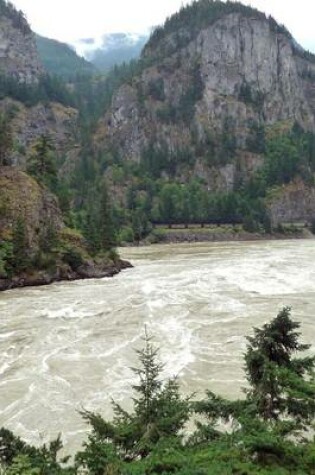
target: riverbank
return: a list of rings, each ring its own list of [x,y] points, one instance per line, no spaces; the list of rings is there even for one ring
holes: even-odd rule
[[[75,270],[68,265],[56,266],[55,270],[38,270],[26,271],[18,275],[11,278],[0,278],[0,291],[32,286],[39,286],[48,285],[55,282],[70,281],[98,278],[112,277],[125,269],[133,267],[128,261],[120,259],[116,259],[110,262],[107,260],[97,262],[91,261],[87,261],[76,269]]]
[[[270,233],[256,233],[244,231],[240,226],[223,225],[221,226],[200,227],[176,228],[177,227],[168,228],[162,227],[154,229],[150,236],[141,242],[140,245],[161,244],[168,244],[202,242],[244,241],[274,240],[293,239],[314,239],[314,235],[307,228],[288,225],[283,227],[281,231]]]

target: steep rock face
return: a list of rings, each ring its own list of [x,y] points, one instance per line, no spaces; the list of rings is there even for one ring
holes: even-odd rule
[[[64,106],[58,103],[40,103],[32,107],[27,107],[21,103],[8,98],[0,102],[0,110],[9,115],[10,119],[10,126],[14,140],[15,145],[11,157],[12,164],[25,168],[27,159],[32,153],[33,147],[36,142],[41,136],[45,135],[50,137],[55,148],[58,156],[70,159],[77,150],[77,127],[78,111],[73,108]]]
[[[167,149],[174,161],[178,161],[175,174],[179,178],[188,177],[188,169],[206,181],[208,188],[214,191],[226,191],[232,189],[239,179],[248,177],[262,162],[258,152],[247,147],[254,126],[271,126],[277,122],[298,123],[306,130],[315,131],[315,64],[297,54],[293,41],[286,34],[274,31],[268,21],[235,13],[224,16],[208,27],[203,29],[184,46],[180,48],[180,40],[189,34],[183,30],[167,35],[154,46],[148,45],[145,50],[144,61],[154,58],[153,65],[146,68],[132,82],[121,87],[113,99],[111,109],[100,123],[95,140],[102,149],[109,144],[117,150],[125,160],[140,161],[144,151],[152,143],[156,149]],[[215,157],[218,141],[227,142],[226,137],[234,138],[232,154],[227,150],[219,161]],[[193,157],[188,167],[177,158],[178,152],[184,150]]]
[[[17,11],[12,7],[7,5],[1,0],[0,11],[0,73],[14,78],[20,82],[31,84],[36,83],[38,79],[44,72],[43,67],[39,59],[35,42],[35,37],[22,13]]]
[[[6,240],[12,238],[12,231],[15,223],[21,218],[25,224],[26,236],[29,248],[32,252],[38,250],[40,244],[40,240],[45,238],[49,228],[53,228],[57,232],[61,230],[64,226],[60,210],[56,198],[47,189],[43,188],[32,178],[26,174],[12,167],[0,167],[0,187],[1,191],[0,200],[0,239]]]
[[[58,155],[67,158],[71,157],[76,144],[77,122],[78,111],[55,102],[43,101],[34,105],[24,104],[10,97],[10,87],[5,87],[0,102],[0,113],[5,115],[10,124],[14,145],[10,159],[13,165],[25,168],[27,158],[32,152],[32,147],[41,135],[46,135],[51,138]],[[12,4],[7,4],[4,0],[0,0],[0,75],[20,83],[20,95],[23,96],[23,90],[25,86],[25,93],[32,91],[35,96],[41,78],[46,72],[40,60],[36,44],[35,36],[22,12],[17,11]],[[16,87],[13,81],[12,87],[14,91]]]

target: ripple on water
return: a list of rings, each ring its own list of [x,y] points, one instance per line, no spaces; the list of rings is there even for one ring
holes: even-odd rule
[[[78,446],[87,428],[77,411],[83,407],[101,412],[107,417],[111,416],[111,398],[115,398],[125,407],[130,407],[130,386],[136,382],[135,376],[129,367],[138,365],[134,349],[141,348],[144,324],[153,335],[164,364],[163,376],[179,374],[183,393],[189,393],[195,390],[200,396],[206,388],[232,396],[241,395],[241,387],[245,384],[242,357],[246,347],[245,335],[249,334],[253,326],[259,326],[275,314],[278,308],[284,304],[294,306],[294,313],[307,329],[304,335],[306,342],[313,343],[315,339],[313,316],[315,312],[314,268],[315,248],[314,241],[274,242],[204,244],[123,249],[123,257],[132,259],[135,267],[111,279],[59,283],[48,287],[21,289],[3,293],[0,297],[0,423],[16,431],[31,442],[42,441],[53,437],[62,431],[69,450]]]

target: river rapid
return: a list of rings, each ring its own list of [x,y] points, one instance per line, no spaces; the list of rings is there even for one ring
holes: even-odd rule
[[[252,326],[259,326],[275,316],[278,310],[285,305],[292,306],[294,319],[302,322],[303,342],[315,344],[315,240],[292,240],[288,241],[273,241],[184,244],[121,249],[121,255],[136,266],[112,278],[61,283],[35,288],[16,289],[0,293],[0,424],[14,431],[28,441],[36,444],[47,441],[61,432],[67,451],[77,450],[86,434],[87,428],[78,411],[83,408],[98,411],[106,417],[111,417],[111,398],[117,401],[130,409],[131,385],[137,381],[130,368],[138,363],[134,349],[141,349],[145,324],[160,349],[160,356],[164,365],[163,376],[179,375],[182,393],[188,394],[194,390],[200,398],[207,388],[233,398],[241,395],[245,382],[242,356],[246,349],[245,335],[251,334]]]

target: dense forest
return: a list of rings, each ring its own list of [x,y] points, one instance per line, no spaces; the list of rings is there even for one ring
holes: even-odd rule
[[[3,473],[14,475],[53,475],[86,473],[93,475],[136,475],[152,474],[209,475],[291,474],[310,475],[315,473],[313,424],[315,413],[315,390],[314,375],[315,357],[307,356],[309,346],[300,342],[300,324],[292,320],[289,308],[283,308],[271,322],[253,330],[253,335],[247,338],[247,347],[244,357],[244,367],[247,383],[243,398],[238,400],[228,400],[208,390],[203,400],[196,401],[193,394],[184,398],[180,392],[180,381],[176,377],[162,380],[163,365],[159,362],[158,349],[152,344],[152,337],[145,335],[144,348],[138,351],[138,367],[133,369],[137,381],[132,385],[133,395],[133,410],[129,412],[116,402],[112,401],[114,416],[113,421],[105,421],[101,414],[84,410],[80,413],[90,426],[90,433],[81,450],[70,461],[68,457],[60,459],[57,454],[62,447],[61,436],[47,445],[35,447],[29,445],[6,429],[0,429],[1,450],[0,457]],[[195,430],[186,433],[188,420],[195,420]]]

